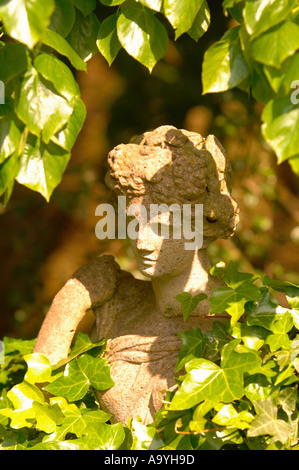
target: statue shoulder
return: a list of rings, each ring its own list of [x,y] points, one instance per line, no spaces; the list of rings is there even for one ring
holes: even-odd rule
[[[119,266],[112,255],[102,255],[95,258],[89,262],[81,266],[72,276],[68,282],[77,281],[85,287],[86,291],[88,291],[90,299],[90,307],[93,308],[99,306],[112,298],[114,294],[120,275],[121,271]]]

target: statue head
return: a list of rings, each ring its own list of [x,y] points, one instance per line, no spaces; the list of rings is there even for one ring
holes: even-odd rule
[[[238,207],[231,195],[231,169],[223,148],[217,139],[210,134],[206,139],[196,133],[177,129],[172,126],[161,126],[134,139],[131,143],[118,145],[108,154],[108,162],[110,170],[106,176],[106,183],[116,196],[126,196],[127,210],[133,204],[140,204],[149,212],[150,206],[156,204],[183,208],[190,207],[192,226],[195,232],[197,223],[195,207],[202,206],[202,243],[199,249],[204,249],[210,242],[218,238],[228,238],[232,236],[238,222]],[[194,253],[183,248],[186,241],[183,236],[179,238],[171,237],[172,230],[169,239],[157,236],[146,226],[139,230],[136,240],[130,240],[140,269],[145,275],[154,276],[177,272],[190,262]],[[169,217],[169,224],[171,229],[173,218]],[[156,223],[162,222],[158,214]]]

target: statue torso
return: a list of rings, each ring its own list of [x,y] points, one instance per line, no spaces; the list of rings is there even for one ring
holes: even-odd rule
[[[110,300],[95,310],[96,322],[92,335],[93,340],[105,338],[108,342],[106,356],[111,366],[111,376],[116,384],[110,389],[99,395],[103,408],[111,413],[115,421],[127,422],[127,419],[141,417],[142,421],[146,423],[151,422],[155,413],[160,409],[166,390],[175,386],[174,373],[177,356],[182,343],[177,333],[198,327],[199,317],[189,317],[188,321],[184,321],[182,316],[168,316],[157,311],[151,282],[138,280],[128,273],[120,272],[114,294]]]

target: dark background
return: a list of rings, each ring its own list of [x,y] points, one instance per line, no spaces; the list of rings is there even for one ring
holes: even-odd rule
[[[201,67],[203,55],[208,46],[219,39],[231,21],[222,14],[221,2],[210,1],[212,22],[208,32],[196,43],[185,34],[176,41],[170,41],[167,56],[155,66],[152,74],[122,50],[110,69],[99,53],[88,62],[88,73],[76,73],[87,110],[87,118],[73,150],[71,160],[61,183],[48,203],[38,194],[16,184],[11,201],[5,209],[0,207],[0,337],[9,336],[27,339],[35,337],[54,295],[78,267],[99,253],[109,252],[115,255],[122,268],[136,272],[136,266],[126,242],[116,240],[101,242],[96,238],[94,230],[96,224],[95,207],[110,198],[104,184],[107,152],[115,145],[128,142],[134,135],[164,124],[169,124],[201,133],[205,136],[211,133],[217,136],[225,147],[234,171],[233,194],[240,207],[240,223],[233,239],[214,242],[209,248],[211,262],[235,260],[243,271],[267,273],[271,277],[299,282],[298,266],[299,258],[299,229],[298,178],[292,172],[287,162],[277,167],[275,155],[262,139],[260,132],[260,117],[263,106],[238,90],[202,96],[201,81]],[[99,17],[112,13],[109,9],[99,6]]]

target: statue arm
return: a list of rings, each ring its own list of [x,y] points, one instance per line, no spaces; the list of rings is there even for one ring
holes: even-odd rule
[[[88,310],[95,308],[103,304],[113,296],[115,289],[119,268],[113,257],[108,255],[97,258],[78,269],[57,294],[54,299],[39,332],[34,349],[34,352],[46,354],[52,365],[67,357],[71,343],[78,325],[85,315]]]

